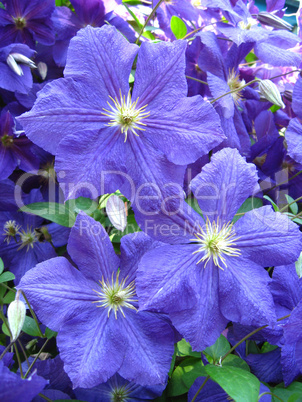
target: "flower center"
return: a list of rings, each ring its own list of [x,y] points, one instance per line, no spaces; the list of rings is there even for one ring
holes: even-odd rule
[[[136,294],[134,280],[126,286],[126,278],[119,282],[119,272],[118,272],[114,281],[114,274],[112,274],[111,283],[107,280],[106,283],[103,278],[102,281],[99,281],[101,290],[92,290],[100,296],[100,300],[93,302],[94,303],[101,303],[96,307],[102,307],[108,309],[108,318],[111,311],[113,311],[116,319],[117,317],[117,312],[120,311],[125,318],[123,307],[135,310],[137,309],[131,304],[138,301],[134,298]]]
[[[19,248],[17,249],[19,250],[25,247],[27,247],[27,250],[25,251],[28,251],[30,247],[33,248],[33,244],[38,241],[35,231],[30,228],[29,227],[25,233],[24,229],[20,234],[21,244]]]
[[[248,17],[246,22],[244,21],[240,21],[238,24],[238,26],[242,29],[246,30],[250,30],[252,26],[257,25],[258,23],[258,21],[253,18],[249,17]]]
[[[137,108],[137,104],[139,99],[138,97],[135,102],[132,102],[130,89],[127,96],[127,98],[123,96],[120,90],[120,99],[109,97],[113,103],[107,102],[111,110],[103,109],[106,113],[102,112],[102,114],[109,117],[111,119],[107,126],[119,126],[123,134],[125,134],[125,143],[127,139],[128,131],[129,129],[134,135],[139,136],[136,131],[137,130],[143,131],[146,129],[141,126],[147,126],[141,120],[149,116],[150,112],[145,112],[147,105]]]
[[[7,148],[9,148],[13,146],[13,136],[11,136],[6,134],[1,137],[1,139],[2,145]]]
[[[125,386],[120,388],[116,388],[112,391],[111,396],[111,400],[114,402],[126,402],[129,394]]]
[[[216,221],[211,222],[207,219],[205,230],[200,227],[200,231],[194,234],[196,238],[191,240],[200,244],[199,249],[192,254],[201,253],[205,254],[203,256],[197,263],[198,264],[201,262],[205,261],[205,267],[211,258],[214,263],[218,267],[223,270],[221,263],[226,267],[227,267],[225,260],[224,254],[232,257],[241,255],[240,249],[233,247],[237,244],[235,243],[239,238],[235,238],[235,232],[233,229],[233,224],[230,222],[225,224],[220,227],[218,219],[216,224]]]
[[[44,182],[50,182],[48,181],[55,183],[56,181],[56,173],[54,167],[54,161],[50,162],[47,162],[38,172],[41,177],[41,181]]]
[[[26,26],[26,22],[25,18],[19,17],[15,18],[13,18],[15,23],[16,28],[21,30]]]
[[[6,241],[8,245],[9,244],[12,237],[16,239],[16,235],[19,234],[19,229],[20,231],[21,226],[16,223],[16,221],[12,220],[8,220],[4,225],[4,234],[5,238],[4,241]]]
[[[242,97],[241,91],[245,84],[245,80],[240,80],[239,78],[239,74],[236,74],[234,69],[231,69],[233,70],[229,72],[229,77],[228,75],[227,83],[230,88],[231,91],[236,91],[231,94],[236,105],[238,105],[239,101]]]

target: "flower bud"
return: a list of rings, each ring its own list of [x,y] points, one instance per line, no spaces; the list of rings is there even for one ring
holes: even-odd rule
[[[112,195],[108,200],[106,206],[106,211],[111,222],[115,228],[121,231],[124,231],[127,224],[127,219],[126,208],[124,203],[121,199],[121,198],[115,195]]]
[[[287,30],[291,31],[293,28],[293,26],[274,14],[267,12],[264,11],[259,13],[257,16],[258,21],[263,24],[274,28],[280,29]]]
[[[9,54],[6,60],[6,61],[8,65],[18,76],[22,76],[24,74],[22,69],[19,65],[18,63],[20,63],[28,66],[31,68],[36,68],[35,64],[32,60],[20,53],[13,53]]]
[[[16,300],[10,303],[10,304],[7,311],[8,322],[9,326],[12,336],[12,341],[15,341],[18,337],[22,329],[24,322],[26,314],[26,307],[24,303],[20,300],[19,299],[19,290],[17,293]]]
[[[262,95],[265,99],[274,104],[281,107],[282,108],[286,107],[285,106],[282,100],[281,95],[277,87],[271,80],[265,79],[266,80],[261,80],[259,83],[259,89],[260,95]]]
[[[283,93],[284,98],[291,102],[292,102],[293,90],[285,90]]]

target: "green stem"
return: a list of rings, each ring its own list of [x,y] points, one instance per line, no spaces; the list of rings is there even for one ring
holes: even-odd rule
[[[11,288],[5,284],[4,283],[0,283],[0,285],[5,287],[7,289],[16,293],[16,290],[12,288]]]
[[[271,392],[263,392],[265,393],[260,394],[258,398],[258,402],[260,400],[262,396],[267,395],[271,395],[275,397],[273,398],[276,398],[282,402],[284,402],[283,399],[282,399],[275,394]]]
[[[288,204],[284,207],[279,210],[279,212],[283,212],[285,210],[290,206],[298,201],[302,200],[302,196],[299,197],[290,203]]]
[[[52,400],[41,393],[38,394],[38,395],[45,400],[49,402],[53,402],[53,400]]]
[[[26,353],[22,344],[20,340],[18,338],[17,341],[21,349],[27,363],[28,366],[29,364],[29,363]]]
[[[289,179],[286,181],[280,183],[274,186],[269,189],[268,189],[267,193],[268,192],[284,184],[288,184],[288,182],[292,180],[302,173],[302,170],[301,170]]]
[[[192,401],[190,402],[194,402],[196,399],[198,395],[205,385],[210,378],[209,374],[205,379],[201,386],[200,387],[197,391],[196,393],[192,399]]]
[[[219,20],[221,21],[217,21],[206,25],[204,25],[201,27],[197,28],[185,35],[182,39],[184,40],[186,39],[193,34],[194,34],[205,28],[205,27],[217,24],[218,22],[222,22],[224,20]]]
[[[259,82],[259,79],[254,79],[256,80],[253,80],[246,84],[240,87],[240,89],[230,90],[232,91],[227,92],[215,99],[210,102],[212,104],[216,102],[218,100],[227,95],[237,92],[241,91],[241,90],[250,85],[254,83]]]
[[[31,314],[34,320],[35,321],[38,328],[39,334],[40,337],[44,338],[44,336],[40,328],[38,320],[36,316],[36,315],[31,307],[29,302],[28,301],[28,300],[23,291],[22,290],[22,294],[29,308]]]
[[[186,78],[189,79],[196,81],[203,84],[208,85],[208,83],[206,82],[190,76],[187,76],[186,74]]]
[[[135,43],[138,44],[139,41],[141,36],[143,33],[145,28],[148,24],[151,19],[154,15],[156,11],[164,0],[159,0],[159,1],[156,5],[152,10],[147,19],[145,22],[144,26],[143,26]]]
[[[5,349],[0,356],[0,359],[1,361],[4,356],[8,351],[14,343],[16,341],[11,341],[10,343]]]
[[[291,218],[291,220],[295,219],[301,216],[302,215],[302,211],[300,212],[296,215]]]
[[[48,338],[43,345],[33,361],[29,367],[26,373],[25,374],[24,378],[26,378],[30,372],[32,368],[42,352],[46,346],[49,340]]]
[[[15,352],[17,359],[20,371],[21,378],[25,378],[23,377],[23,373],[21,361],[18,349],[16,343],[14,343],[14,346],[13,344],[15,351]]]

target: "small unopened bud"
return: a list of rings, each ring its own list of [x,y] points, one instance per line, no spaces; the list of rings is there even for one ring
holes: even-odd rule
[[[16,62],[21,63],[28,66],[32,68],[37,68],[34,62],[30,59],[24,55],[20,53],[11,53],[10,55],[14,58]]]
[[[293,28],[293,26],[279,17],[274,14],[268,12],[262,11],[264,12],[259,12],[257,16],[258,21],[263,24],[274,28],[280,29],[287,30],[291,31]]]
[[[45,81],[45,79],[47,75],[48,69],[47,64],[43,62],[39,62],[37,66],[38,70],[39,73],[43,81],[44,79]]]
[[[31,68],[37,68],[35,64],[32,60],[25,56],[19,53],[12,53],[10,54],[9,54],[6,60],[8,65],[18,76],[22,76],[23,75],[23,71],[21,67],[20,67],[18,63],[20,63],[28,66]]]
[[[112,195],[108,200],[106,206],[106,212],[111,222],[115,228],[121,231],[124,231],[126,227],[127,223],[127,217],[126,208],[124,203],[121,199],[121,198],[115,195]]]
[[[7,61],[6,59],[8,65],[18,76],[22,76],[23,75],[23,71],[22,69],[17,63],[12,55],[11,54],[7,57]]]
[[[20,291],[18,291],[16,297],[16,299],[12,302],[10,304],[7,311],[8,322],[9,326],[12,336],[12,341],[15,341],[18,337],[22,329],[24,322],[26,314],[26,307],[24,303],[20,299],[19,301]]]
[[[286,107],[285,106],[282,100],[281,95],[277,87],[271,80],[265,79],[266,80],[261,80],[259,83],[259,87],[260,95],[262,95],[265,99],[274,104],[281,107],[282,108]]]
[[[291,102],[292,102],[293,90],[285,90],[283,93],[284,98]]]

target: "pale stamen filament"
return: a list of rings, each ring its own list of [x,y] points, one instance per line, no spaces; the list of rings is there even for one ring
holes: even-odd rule
[[[224,224],[220,227],[219,220],[211,222],[208,218],[204,229],[200,227],[200,231],[194,234],[195,238],[190,240],[199,243],[201,247],[192,254],[200,253],[204,254],[202,258],[195,263],[205,262],[204,268],[211,259],[217,267],[223,270],[222,264],[227,267],[225,256],[235,257],[241,255],[240,249],[235,248],[237,239],[239,239],[233,229],[233,223],[229,222]]]
[[[108,101],[106,102],[111,110],[103,108],[104,112],[102,114],[110,118],[108,126],[119,126],[122,132],[125,136],[125,143],[128,135],[128,130],[132,132],[134,135],[139,136],[136,130],[145,131],[146,124],[140,120],[147,118],[151,113],[145,111],[148,105],[145,105],[137,109],[137,105],[139,98],[132,102],[130,88],[126,99],[124,94],[123,96],[120,89],[120,99],[109,96],[109,97],[113,104]]]

